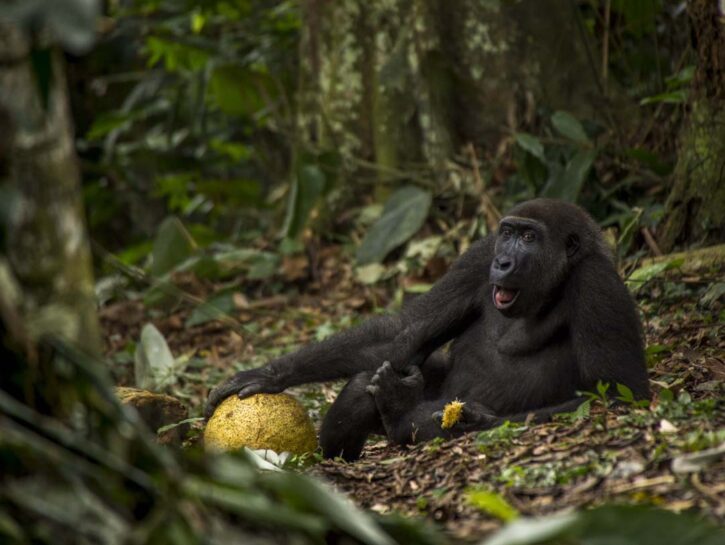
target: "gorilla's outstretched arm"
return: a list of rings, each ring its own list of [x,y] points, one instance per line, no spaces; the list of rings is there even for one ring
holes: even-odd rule
[[[361,372],[377,370],[383,361],[390,361],[395,369],[399,370],[410,365],[420,366],[433,351],[456,336],[480,315],[486,282],[486,271],[490,264],[491,242],[483,239],[472,246],[428,292],[415,299],[397,315],[375,317],[352,329],[335,335],[321,342],[307,345],[297,351],[283,356],[262,367],[237,373],[210,393],[206,409],[207,417],[224,398],[236,393],[242,398],[258,393],[276,393],[295,385],[351,377]]]

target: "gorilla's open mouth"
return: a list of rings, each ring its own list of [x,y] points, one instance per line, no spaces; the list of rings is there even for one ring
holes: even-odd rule
[[[495,284],[493,287],[493,300],[494,304],[498,310],[503,310],[511,307],[519,296],[520,290],[504,288]]]

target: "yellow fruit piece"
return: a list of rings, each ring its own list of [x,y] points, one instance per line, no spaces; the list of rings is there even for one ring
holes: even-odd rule
[[[317,447],[317,439],[313,425],[306,411],[296,399],[286,394],[258,394],[241,400],[235,395],[224,400],[217,408],[207,424],[204,434],[205,449],[227,451],[247,447],[254,449],[270,449],[279,453],[284,452],[299,454],[314,451]]]
[[[454,426],[459,420],[461,416],[463,407],[466,403],[455,400],[445,405],[441,425],[441,429],[448,429]]]

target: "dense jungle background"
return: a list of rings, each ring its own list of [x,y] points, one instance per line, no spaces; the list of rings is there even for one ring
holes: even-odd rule
[[[725,1],[710,0],[0,0],[0,330],[3,368],[0,374],[0,542],[25,544],[406,543],[716,544],[725,542],[725,412],[722,405],[725,374]],[[653,401],[645,406],[620,389],[600,387],[579,410],[542,425],[523,421],[455,439],[400,448],[374,437],[357,463],[256,452],[204,453],[202,408],[210,389],[228,376],[353,326],[371,315],[398,310],[405,301],[427,290],[473,241],[495,230],[502,213],[520,201],[541,196],[578,203],[599,222],[642,318]],[[317,426],[342,384],[317,384],[292,389]]]

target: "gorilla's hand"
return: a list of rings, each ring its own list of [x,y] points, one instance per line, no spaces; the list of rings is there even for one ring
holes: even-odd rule
[[[491,428],[499,425],[504,422],[500,417],[496,415],[492,409],[480,403],[473,401],[465,402],[462,409],[461,416],[453,427],[460,432],[479,431]],[[443,410],[434,412],[432,416],[435,421],[442,424]]]
[[[268,366],[239,372],[212,390],[209,395],[205,409],[205,418],[210,418],[218,404],[231,395],[235,393],[241,398],[245,398],[260,393],[279,393],[285,389],[275,372]]]

